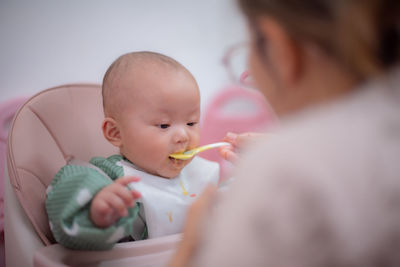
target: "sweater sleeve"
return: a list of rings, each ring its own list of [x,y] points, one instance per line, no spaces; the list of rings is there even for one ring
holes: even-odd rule
[[[96,164],[102,171],[85,166],[73,165],[66,165],[57,173],[47,191],[46,208],[48,215],[52,232],[57,242],[64,246],[72,249],[89,250],[103,250],[110,249],[122,238],[128,236],[132,233],[132,226],[134,221],[138,215],[138,206],[128,209],[128,216],[121,218],[114,224],[106,228],[100,228],[95,226],[91,221],[89,215],[90,205],[93,198],[101,189],[113,182],[117,177],[109,177],[109,169],[105,166],[108,164]],[[108,161],[104,158],[103,163]]]

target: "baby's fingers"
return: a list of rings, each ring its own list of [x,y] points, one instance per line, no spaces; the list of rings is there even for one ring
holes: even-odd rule
[[[134,199],[138,199],[142,197],[142,194],[140,192],[133,190],[131,190],[131,193]]]
[[[139,177],[131,176],[125,176],[120,178],[119,177],[116,181],[115,179],[115,183],[122,184],[120,185],[126,186],[130,183],[132,182],[136,182],[140,181],[140,178]]]
[[[133,207],[134,205],[134,200],[135,198],[131,191],[125,186],[120,185],[116,184],[116,186],[114,190],[113,191],[114,194],[121,199],[124,203],[125,207]]]
[[[103,199],[97,199],[97,200],[92,202],[91,209],[98,217],[100,217],[104,216],[112,211],[112,209],[107,202]]]
[[[117,212],[120,217],[123,217],[128,215],[127,205],[125,204],[124,200],[119,197],[118,196],[118,195],[113,196],[115,197],[111,197],[107,199],[108,205],[116,212]]]
[[[99,199],[95,201],[93,201],[90,211],[90,217],[93,223],[99,227],[107,227],[111,224],[117,219],[118,219],[115,213],[115,212],[104,199]]]
[[[115,181],[116,185],[114,192],[116,194],[122,199],[127,207],[133,207],[134,203],[135,203],[134,200],[140,198],[142,195],[137,191],[128,189],[127,184],[139,181],[139,178],[131,176],[129,177],[124,177],[120,178]]]

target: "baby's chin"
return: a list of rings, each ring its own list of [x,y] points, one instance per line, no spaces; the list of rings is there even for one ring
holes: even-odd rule
[[[166,179],[172,179],[178,176],[181,172],[183,168],[179,169],[181,170],[173,170],[161,171],[158,173],[158,177],[159,176]]]
[[[167,179],[171,179],[174,178],[179,175],[182,170],[185,166],[191,162],[191,158],[190,160],[180,160],[169,158],[169,160],[168,164],[166,168],[158,171],[158,176],[160,176]]]
[[[192,159],[186,160],[179,160],[168,157],[168,159],[159,164],[154,164],[151,166],[144,166],[137,164],[136,165],[137,167],[146,172],[153,175],[158,176],[162,178],[168,179],[172,179],[176,177],[181,173],[182,169],[192,161]],[[158,168],[154,167],[158,165]]]

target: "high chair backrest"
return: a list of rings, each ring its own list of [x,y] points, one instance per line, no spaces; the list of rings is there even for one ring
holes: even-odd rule
[[[80,84],[73,84],[53,88],[43,91],[29,99],[21,108],[16,115],[9,131],[7,151],[7,164],[10,182],[21,205],[44,244],[48,245],[54,243],[45,209],[46,189],[57,172],[72,157],[88,162],[92,156],[108,156],[118,152],[116,148],[109,144],[102,135],[101,124],[103,117],[101,90],[100,85]]]

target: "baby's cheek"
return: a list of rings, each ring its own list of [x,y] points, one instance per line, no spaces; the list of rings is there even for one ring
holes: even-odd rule
[[[200,133],[201,132],[197,131],[192,135],[191,140],[191,145],[195,147],[197,147],[199,145],[200,141]]]

